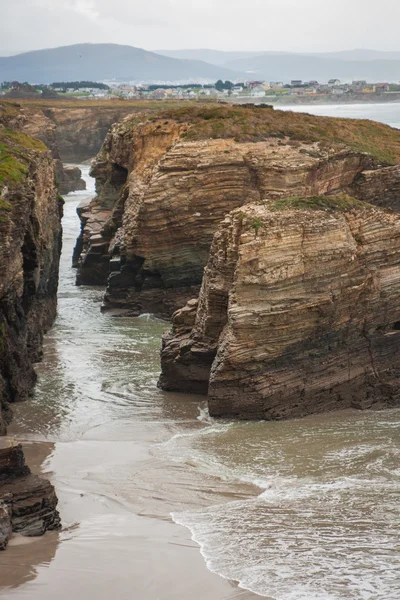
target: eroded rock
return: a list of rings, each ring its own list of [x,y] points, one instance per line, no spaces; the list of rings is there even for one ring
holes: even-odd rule
[[[64,166],[60,160],[55,160],[56,178],[59,186],[59,190],[60,194],[65,195],[71,192],[82,190],[86,190],[86,182],[82,178],[82,173],[78,166]]]
[[[59,195],[55,184],[53,158],[44,144],[21,133],[10,130],[7,120],[10,109],[6,105],[5,116],[0,115],[0,139],[7,166],[3,171],[0,163],[0,407],[0,433],[5,434],[5,427],[11,416],[10,403],[26,399],[31,392],[36,379],[33,364],[40,360],[43,335],[53,322],[56,312],[59,259],[61,248],[61,231],[62,199]]]
[[[54,488],[48,480],[32,474],[25,463],[22,446],[13,444],[4,446],[0,450],[0,549],[6,547],[11,528],[13,532],[17,532],[25,536],[41,536],[48,530],[58,529],[60,525],[60,518],[56,508],[58,501]]]
[[[400,307],[398,301],[400,290],[400,216],[341,197],[325,198],[308,201],[274,201],[248,205],[229,213],[215,234],[201,289],[194,325],[179,325],[180,313],[176,313],[172,331],[163,338],[161,384],[162,389],[204,393],[208,391],[211,416],[253,419],[279,419],[350,407],[363,408],[397,406],[400,401]]]
[[[392,145],[396,161],[400,134],[380,124],[347,122],[342,128],[340,120],[239,107],[171,111],[162,118],[128,117],[112,127],[91,171],[97,179],[97,196],[83,216],[77,283],[107,284],[104,308],[127,309],[133,316],[147,311],[166,318],[198,293],[214,233],[226,214],[233,209],[255,201],[295,195],[329,194],[347,190],[359,198],[364,194],[363,174],[371,173],[380,184],[371,187],[368,201],[379,204],[383,202],[388,185],[393,191],[393,197],[397,197],[396,181],[400,180],[398,168],[381,166],[380,156],[389,156]],[[362,149],[380,136],[387,141],[389,152],[366,153]],[[368,144],[363,141],[364,130]]]

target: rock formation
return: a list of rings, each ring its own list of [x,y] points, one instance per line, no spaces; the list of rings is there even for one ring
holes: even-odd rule
[[[36,115],[39,119],[48,119],[48,124],[44,130],[43,138],[30,132],[33,137],[38,137],[51,148],[55,145],[62,161],[68,163],[79,163],[95,156],[99,151],[112,124],[136,110],[131,106],[127,106],[122,102],[101,106],[97,103],[88,103],[87,107],[83,108],[79,106],[75,107],[73,102],[67,103],[56,101],[54,106],[38,103],[34,106],[24,106],[23,112],[27,117],[27,124],[36,122],[32,115]]]
[[[131,116],[116,124],[109,133],[92,169],[97,181],[97,198],[81,209],[82,231],[75,256],[78,267],[77,283],[105,285],[108,276],[105,308],[127,309],[134,315],[149,311],[165,318],[198,293],[214,233],[224,216],[233,209],[261,199],[297,195],[324,194],[347,190],[362,198],[370,173],[376,182],[369,195],[369,202],[381,202],[386,181],[391,180],[393,195],[397,198],[400,179],[399,167],[382,167],[382,163],[393,164],[400,160],[400,132],[383,125],[369,122],[332,119],[275,111],[269,108],[216,106],[208,108],[192,108],[173,110],[158,116]]]
[[[11,416],[10,404],[28,398],[37,377],[32,365],[40,359],[43,334],[52,325],[56,312],[59,260],[61,248],[61,231],[62,199],[59,195],[55,183],[54,163],[51,153],[42,142],[9,127],[19,115],[17,107],[0,103],[0,435],[4,435]],[[25,463],[21,446],[10,446],[5,440],[0,447],[0,550],[6,547],[11,530],[27,535],[40,535],[59,526],[59,517],[56,509],[57,499],[53,486],[47,481],[31,474]]]
[[[56,312],[56,298],[58,282],[58,269],[61,246],[61,226],[62,200],[57,191],[54,179],[54,166],[51,154],[41,142],[9,128],[10,108],[0,110],[0,343],[0,432],[4,433],[6,424],[10,416],[9,404],[27,398],[32,390],[36,377],[32,364],[40,358],[43,333],[51,326]]]
[[[400,404],[400,306],[398,300],[400,289],[400,216],[345,196],[328,197],[281,199],[252,204],[233,211],[226,217],[215,234],[198,302],[193,301],[174,315],[172,331],[164,335],[160,384],[163,389],[208,393],[210,415],[251,419],[279,419],[350,407],[362,408],[392,406]]]
[[[34,109],[27,107],[23,108],[16,104],[8,104],[8,108],[13,108],[16,114],[10,120],[10,126],[14,129],[22,132],[29,136],[42,141],[51,150],[55,165],[55,171],[60,193],[65,195],[73,191],[86,189],[86,183],[81,177],[81,170],[77,167],[64,167],[62,162],[58,143],[57,126],[42,110]]]
[[[86,190],[86,182],[82,178],[82,173],[78,166],[64,166],[60,160],[55,160],[56,179],[58,183],[59,189],[60,194],[65,195],[71,192],[82,190]]]
[[[388,167],[374,170],[367,170],[359,174],[355,180],[351,188],[351,193],[358,198],[362,198],[379,206],[386,208],[392,208],[395,212],[400,212],[400,165],[396,165]]]
[[[27,536],[41,536],[48,530],[58,529],[60,525],[60,519],[56,507],[58,502],[54,488],[49,481],[32,474],[26,465],[21,445],[4,445],[0,449],[0,549],[5,550],[12,531]]]

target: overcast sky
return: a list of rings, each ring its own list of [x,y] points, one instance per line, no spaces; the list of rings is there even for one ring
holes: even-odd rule
[[[2,18],[0,22],[0,54],[86,42],[109,42],[127,44],[147,49],[208,48],[227,50],[258,50],[323,51],[360,48],[387,50],[400,50],[400,42],[398,33],[400,18],[400,0],[293,0],[0,0]]]

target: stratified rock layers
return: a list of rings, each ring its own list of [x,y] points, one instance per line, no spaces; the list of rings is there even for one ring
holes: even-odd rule
[[[380,135],[382,126],[377,124],[350,125],[355,129],[348,146],[340,141],[340,124],[336,119],[323,120],[307,115],[289,115],[266,109],[221,107],[194,111],[194,121],[190,121],[190,111],[172,111],[164,117],[128,117],[112,127],[93,167],[92,174],[96,177],[98,196],[81,210],[82,231],[75,256],[78,284],[107,284],[105,308],[128,309],[133,316],[147,311],[168,319],[173,312],[198,293],[213,236],[224,216],[232,210],[251,202],[291,195],[323,195],[347,190],[357,197],[364,197],[366,187],[370,187],[369,202],[382,203],[388,184],[393,190],[391,204],[397,209],[400,185],[399,167],[382,167],[375,156],[357,149],[356,139],[362,140],[362,128],[371,127],[364,135]],[[387,127],[381,134],[393,136],[396,149],[400,135]],[[372,176],[375,185],[368,186]]]
[[[0,550],[5,549],[12,531],[19,533],[25,536],[39,536],[50,530],[58,529],[60,525],[60,518],[56,508],[58,501],[54,488],[49,481],[32,474],[26,465],[21,445],[13,445],[0,448]]]
[[[43,334],[51,325],[55,317],[59,259],[61,247],[61,226],[62,200],[58,194],[54,180],[54,167],[52,157],[43,144],[20,133],[11,132],[0,125],[0,145],[3,161],[0,165],[0,408],[0,433],[4,433],[6,423],[10,418],[9,403],[26,399],[31,392],[36,379],[33,363],[40,359]]]
[[[398,216],[367,205],[348,210],[276,209],[271,202],[262,204],[251,204],[228,215],[215,234],[197,306],[194,301],[174,316],[173,330],[163,338],[161,386],[165,389],[209,393],[209,408],[211,416],[253,419],[280,419],[348,407],[367,408],[399,405],[400,397],[400,306],[398,301],[400,290],[400,220]]]

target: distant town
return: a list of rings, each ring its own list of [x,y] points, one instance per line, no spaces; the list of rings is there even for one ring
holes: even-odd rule
[[[377,82],[373,83],[362,80],[344,83],[337,79],[331,79],[326,83],[311,81],[293,80],[289,83],[252,80],[248,81],[225,81],[219,80],[215,83],[188,83],[174,84],[167,82],[144,84],[125,82],[124,83],[107,81],[101,83],[88,81],[72,82],[55,82],[48,85],[38,85],[16,82],[3,82],[0,86],[0,95],[11,98],[51,98],[104,99],[108,100],[112,99],[187,100],[204,99],[227,100],[235,102],[267,102],[271,103],[322,102],[338,100],[349,101],[392,101],[400,100],[400,83]]]

